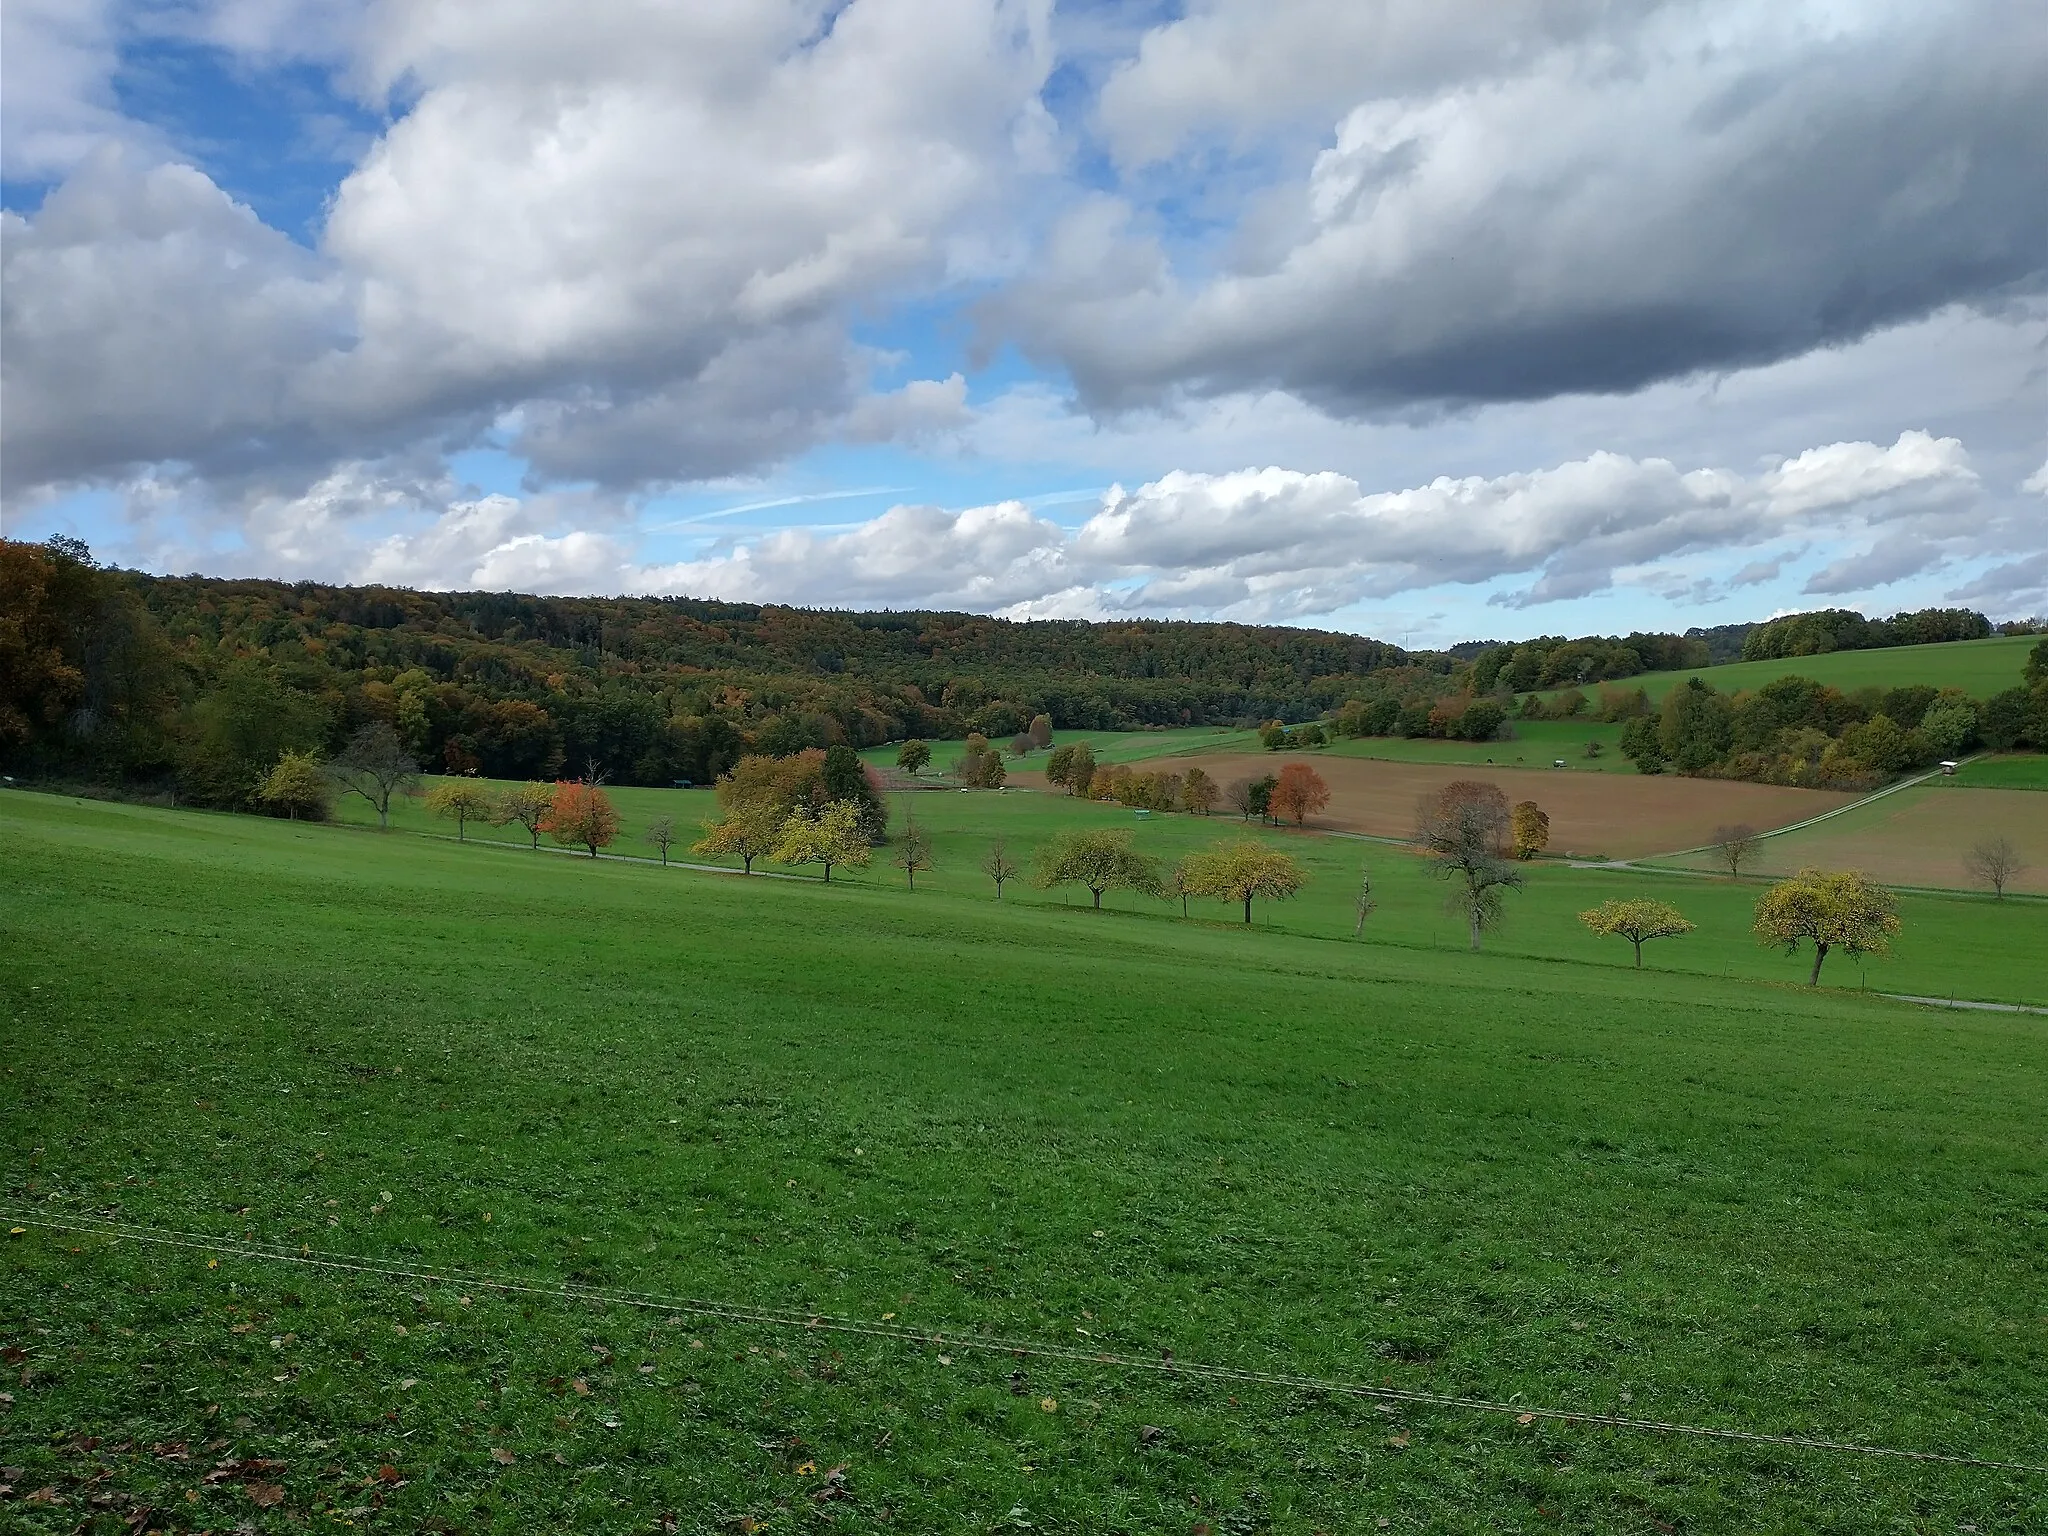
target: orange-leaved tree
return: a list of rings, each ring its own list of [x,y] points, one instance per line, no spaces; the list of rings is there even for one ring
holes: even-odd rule
[[[555,786],[552,801],[542,826],[562,847],[585,846],[594,859],[600,849],[614,842],[620,829],[620,818],[610,799],[599,785],[582,781],[559,781]]]
[[[1304,763],[1288,763],[1282,767],[1269,801],[1271,813],[1276,819],[1292,818],[1299,827],[1311,815],[1324,809],[1330,802],[1330,792],[1324,780],[1313,768]]]

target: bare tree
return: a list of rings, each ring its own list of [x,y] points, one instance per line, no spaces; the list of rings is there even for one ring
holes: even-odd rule
[[[1241,819],[1248,822],[1253,814],[1263,809],[1257,793],[1257,781],[1246,777],[1234,780],[1226,786],[1223,796],[1226,806],[1240,815]]]
[[[932,847],[930,838],[915,822],[913,817],[907,823],[900,849],[893,862],[906,873],[909,888],[914,890],[916,874],[932,867]]]
[[[677,838],[673,817],[665,815],[656,818],[648,826],[643,835],[644,841],[658,848],[663,866],[668,864],[670,850]]]
[[[1483,932],[1498,925],[1504,914],[1504,892],[1522,886],[1523,876],[1508,859],[1511,812],[1505,795],[1495,784],[1460,779],[1447,784],[1438,793],[1424,797],[1418,809],[1417,842],[1432,863],[1434,875],[1454,884],[1447,906],[1468,922],[1471,949],[1479,950]]]
[[[1742,865],[1752,861],[1760,849],[1761,840],[1754,828],[1746,824],[1717,826],[1713,834],[1713,850],[1717,859],[1727,870],[1731,878],[1738,878]]]
[[[982,862],[982,869],[994,882],[999,902],[1003,899],[1003,889],[1006,882],[1021,873],[1021,867],[1007,855],[1005,840],[999,837],[994,841]]]
[[[1361,937],[1365,921],[1377,907],[1369,864],[1361,867],[1360,880],[1355,903],[1356,919],[1354,939]]]
[[[1978,883],[1989,886],[1997,899],[2002,900],[2008,885],[2028,868],[2013,840],[2003,834],[1982,839],[1966,853],[1963,862],[1967,873]]]
[[[377,721],[360,728],[337,756],[328,763],[328,771],[342,792],[360,795],[378,811],[381,827],[388,828],[389,805],[393,795],[418,784],[418,764],[404,749],[391,725]]]

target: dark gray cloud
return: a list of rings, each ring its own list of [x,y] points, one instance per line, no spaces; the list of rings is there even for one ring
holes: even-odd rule
[[[1270,199],[1245,215],[1278,227],[1240,242],[1257,260],[1202,274],[1215,260],[1164,240],[1142,198],[1084,205],[1048,243],[1042,269],[989,311],[994,324],[1071,371],[1087,403],[1109,412],[1183,395],[1280,387],[1341,416],[1639,388],[1664,378],[1754,366],[1856,338],[1957,302],[1991,305],[2044,288],[2048,264],[2048,30],[2021,0],[1914,7],[1682,6],[1629,17],[1422,93],[1404,94],[1357,61],[1366,89],[1285,203]],[[1177,63],[1201,84],[1188,47]]]

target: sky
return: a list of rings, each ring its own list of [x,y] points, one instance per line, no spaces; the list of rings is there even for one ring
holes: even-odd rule
[[[2048,37],[2036,0],[1101,0],[471,0],[9,0],[0,24],[0,523],[9,537],[81,536],[104,561],[155,571],[571,594],[671,594],[833,607],[966,609],[1017,618],[1213,618],[1338,628],[1412,644],[1717,625],[1808,608],[1968,605],[2001,619],[2048,613]]]

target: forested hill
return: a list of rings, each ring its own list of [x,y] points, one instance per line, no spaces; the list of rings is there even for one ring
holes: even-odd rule
[[[683,599],[541,597],[153,575],[96,567],[84,548],[59,539],[45,546],[0,542],[0,759],[13,771],[167,780],[185,797],[231,803],[252,774],[286,748],[331,750],[367,720],[390,720],[423,764],[525,778],[599,762],[618,782],[708,781],[747,752],[780,753],[839,742],[867,745],[907,736],[1013,735],[1041,712],[1066,729],[1315,718],[1394,673],[1434,692],[1450,686],[1456,663],[1343,633],[1219,623],[1054,621],[1015,623],[964,613],[853,613]]]
[[[96,566],[84,545],[58,538],[42,545],[0,540],[0,765],[6,772],[156,783],[192,801],[236,805],[285,750],[331,752],[366,722],[388,721],[424,767],[528,779],[599,765],[617,782],[709,781],[747,752],[775,755],[840,743],[864,746],[906,737],[1014,736],[1041,712],[1062,730],[1313,720],[1355,701],[1391,701],[1425,718],[1436,700],[1467,693],[1502,694],[1708,664],[1735,636],[1723,631],[1536,640],[1479,647],[1477,655],[1408,652],[1368,637],[1309,629],[1148,620],[1011,622],[959,612],[854,613],[673,598],[561,598],[151,575]],[[1848,635],[1834,614],[1818,630],[1786,635],[1785,646],[1900,643],[1904,618]],[[1942,623],[1990,627],[1973,614],[1942,616]]]

